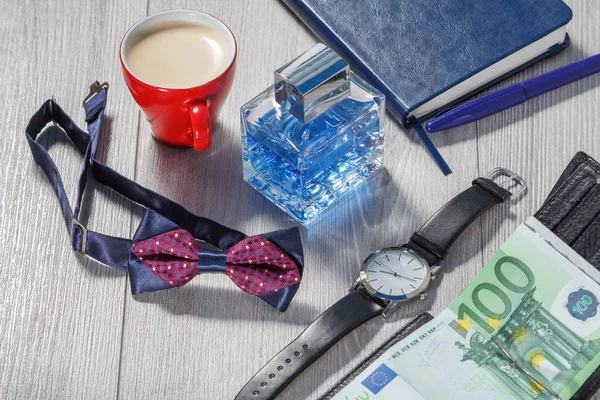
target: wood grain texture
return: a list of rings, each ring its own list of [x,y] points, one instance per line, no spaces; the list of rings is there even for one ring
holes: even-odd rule
[[[481,173],[497,165],[502,165],[520,172],[529,182],[528,194],[509,209],[496,208],[482,218],[484,248],[482,252],[482,261],[487,260],[518,225],[539,208],[561,173],[577,151],[583,150],[596,159],[600,159],[600,114],[598,106],[600,102],[600,75],[595,75],[532,100],[523,105],[478,122],[478,148]],[[502,86],[509,85],[572,63],[600,52],[600,27],[591,21],[600,17],[600,11],[593,2],[566,1],[574,12],[573,20],[567,29],[573,41],[571,47],[557,56],[546,60],[504,82]]]
[[[131,21],[146,14],[146,3],[139,1],[106,1],[82,2],[57,0],[50,2],[22,1],[4,3],[0,15],[0,92],[0,124],[3,132],[0,138],[2,161],[0,165],[1,209],[0,231],[4,239],[0,268],[4,282],[0,295],[0,399],[49,399],[116,398],[126,277],[123,273],[117,273],[84,258],[72,251],[56,198],[44,174],[34,162],[25,138],[25,126],[30,116],[47,98],[54,96],[60,105],[83,127],[84,117],[81,103],[93,79],[115,82],[120,78],[117,49],[121,35]],[[110,122],[106,126],[99,157],[128,176],[133,175],[138,123],[137,112],[124,89],[117,87],[110,90]],[[90,228],[116,235],[128,236],[131,222],[129,207],[114,195],[99,188],[89,192],[95,197],[87,211]],[[81,158],[63,135],[50,130],[40,141],[53,145],[49,153],[55,157],[70,199],[74,199]]]
[[[184,288],[131,298],[126,277],[80,257],[72,251],[52,192],[43,174],[33,162],[22,133],[32,111],[51,95],[80,123],[84,121],[79,105],[91,80],[108,80],[111,84],[107,113],[109,120],[101,141],[100,158],[123,174],[175,200],[197,213],[252,235],[296,224],[242,181],[239,107],[272,83],[274,69],[315,44],[317,39],[277,0],[187,0],[154,0],[77,2],[62,0],[46,4],[30,1],[10,4],[0,15],[0,88],[5,95],[0,100],[0,125],[6,133],[0,137],[3,160],[0,164],[1,204],[0,232],[9,239],[0,257],[6,284],[0,294],[0,399],[43,398],[55,399],[104,398],[184,399],[201,398],[230,399],[265,362],[300,333],[306,325],[346,293],[363,259],[375,249],[408,241],[410,234],[451,197],[470,185],[472,179],[499,165],[521,172],[531,185],[527,196],[508,207],[496,208],[466,232],[447,257],[443,278],[435,282],[426,301],[410,303],[386,322],[376,319],[345,337],[283,392],[280,399],[312,399],[320,395],[419,311],[440,312],[468,283],[508,235],[540,205],[559,173],[578,149],[600,158],[598,104],[600,93],[600,77],[593,77],[476,124],[433,136],[455,173],[445,179],[413,133],[402,130],[388,114],[386,124],[386,171],[364,189],[345,198],[302,233],[306,260],[304,281],[287,313],[278,313],[259,300],[241,293],[225,276],[201,276]],[[166,147],[152,139],[148,123],[142,119],[121,78],[117,51],[120,37],[131,24],[149,13],[176,8],[200,9],[220,17],[235,32],[239,47],[237,75],[232,92],[221,113],[212,149],[204,153]],[[600,30],[597,25],[600,13],[593,0],[569,2],[576,14],[569,28],[574,45],[563,54],[538,64],[503,84],[508,85],[599,52]],[[141,211],[107,191],[97,188],[89,204],[89,227],[110,234],[132,237]],[[62,139],[55,139],[49,132],[46,142],[56,142],[50,154],[55,155],[72,199],[80,156]]]
[[[232,398],[248,379],[276,352],[300,333],[308,323],[345,294],[355,278],[362,259],[374,249],[406,241],[411,233],[449,197],[466,187],[477,172],[475,126],[455,134],[436,138],[444,153],[454,162],[455,174],[445,180],[412,133],[408,136],[389,117],[386,123],[386,172],[369,188],[348,197],[302,233],[306,257],[306,271],[302,286],[287,313],[280,314],[261,302],[240,292],[224,276],[203,276],[180,290],[126,299],[122,369],[119,393],[125,398],[136,396],[147,398],[190,398],[200,396],[225,399]],[[254,234],[294,225],[293,221],[242,181],[239,107],[271,84],[274,70],[316,43],[316,39],[278,1],[266,0],[238,3],[215,0],[203,2],[202,9],[219,17],[229,25],[237,37],[240,50],[235,84],[220,117],[213,148],[205,154],[168,148],[155,142],[149,134],[149,125],[143,121],[139,138],[137,180],[180,202],[193,211],[250,234]],[[419,309],[430,308],[437,313],[460,289],[451,290],[434,290],[428,302],[411,304],[387,323],[376,321],[348,336],[291,385],[280,397],[290,399],[315,398],[396,330]],[[458,264],[478,253],[480,246],[479,234],[467,236],[458,246],[449,263]],[[150,0],[149,13],[177,7],[194,8],[196,3]],[[462,280],[465,269],[449,270],[450,279]],[[156,365],[169,365],[157,374]]]

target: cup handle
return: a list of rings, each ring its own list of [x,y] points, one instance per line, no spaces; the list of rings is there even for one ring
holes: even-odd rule
[[[192,128],[192,137],[194,150],[199,151],[207,150],[211,144],[211,130],[210,117],[208,111],[208,106],[204,100],[200,100],[189,103],[189,112]]]

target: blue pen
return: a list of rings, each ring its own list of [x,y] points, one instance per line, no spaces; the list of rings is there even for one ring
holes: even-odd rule
[[[427,131],[431,133],[464,125],[484,118],[523,103],[528,100],[594,74],[600,72],[600,54],[566,66],[532,79],[514,85],[466,103],[452,109],[431,121],[426,126]]]

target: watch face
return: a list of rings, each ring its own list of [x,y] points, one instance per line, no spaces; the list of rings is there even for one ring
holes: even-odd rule
[[[423,259],[413,252],[403,247],[396,247],[379,250],[368,257],[362,267],[361,276],[363,283],[369,292],[378,297],[389,300],[404,300],[413,298],[423,292],[428,285],[431,277],[429,267]]]

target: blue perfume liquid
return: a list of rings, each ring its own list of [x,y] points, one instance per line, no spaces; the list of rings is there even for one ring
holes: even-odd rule
[[[351,94],[306,124],[292,114],[275,100],[273,85],[241,108],[243,136],[243,157],[244,179],[279,207],[302,224],[306,224],[343,195],[359,186],[383,167],[384,143],[383,125],[384,97],[359,78],[351,74]]]

